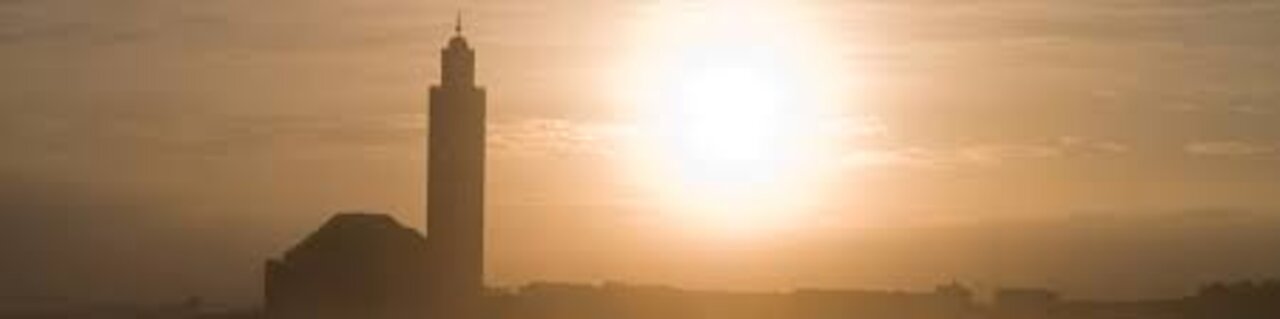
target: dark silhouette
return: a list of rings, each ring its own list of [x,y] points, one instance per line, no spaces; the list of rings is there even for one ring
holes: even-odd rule
[[[434,263],[431,308],[437,317],[472,318],[483,308],[479,304],[484,284],[483,280],[485,131],[486,106],[485,91],[475,85],[475,53],[462,35],[462,22],[459,14],[454,36],[442,52],[442,77],[440,86],[431,87],[429,113],[428,196],[427,233],[430,237],[430,260]]]
[[[806,290],[772,293],[742,293],[686,290],[668,287],[607,283],[598,285],[539,283],[504,291],[490,291],[483,301],[488,318],[573,319],[615,318],[630,319],[717,319],[809,318],[926,319],[1040,319],[1265,319],[1280,318],[1280,281],[1244,282],[1207,284],[1195,295],[1179,298],[1130,301],[1069,300],[1058,297],[1045,300],[1043,294],[1058,295],[1050,291],[1039,289],[1005,289],[994,294],[1015,298],[1004,301],[980,302],[968,288],[958,284],[943,285],[929,292],[838,290]],[[148,307],[113,305],[70,307],[51,305],[33,306],[22,309],[0,307],[0,318],[172,318],[232,319],[278,318],[271,307],[265,312],[229,309],[203,304],[193,299],[170,304]],[[316,302],[289,305],[314,316],[307,318],[386,318],[391,316],[383,307],[390,301],[378,289],[390,287],[352,281],[350,287],[335,286],[333,279],[324,278],[294,287],[317,290],[297,293],[322,294],[335,298],[357,297],[364,306],[349,309]],[[387,217],[372,215],[345,215],[326,224],[313,238],[333,244],[332,240],[318,238],[338,234],[363,234],[362,246],[374,242],[421,243],[421,238],[406,240],[404,228],[395,226]],[[372,282],[416,272],[367,274]],[[346,266],[367,270],[374,269],[357,261],[347,261]],[[329,299],[342,305],[352,306],[358,303],[342,299]],[[1008,306],[1014,306],[1022,315],[1014,316]],[[329,260],[330,264],[342,264],[336,260]],[[426,315],[414,318],[439,318]],[[325,252],[330,256],[345,255]]]
[[[427,295],[427,250],[425,239],[414,230],[401,226],[388,216],[365,214],[339,214],[328,221],[319,229],[290,250],[279,260],[268,261],[264,289],[265,313],[272,318],[420,318],[424,315],[422,301]]]
[[[418,318],[426,315],[436,318],[482,318],[483,270],[485,127],[485,90],[475,85],[475,53],[462,35],[460,16],[454,34],[442,52],[442,84],[431,87],[429,111],[428,198],[427,231],[429,240],[385,215],[349,214],[336,216],[278,261],[268,261],[265,279],[265,312],[273,318]]]
[[[1189,318],[1280,318],[1280,280],[1270,280],[1258,282],[1247,281],[1232,283],[1215,283],[1207,285],[1201,288],[1196,296],[1187,299],[1184,306]]]

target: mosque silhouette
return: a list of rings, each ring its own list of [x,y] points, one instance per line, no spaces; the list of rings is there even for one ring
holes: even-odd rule
[[[454,35],[442,53],[442,76],[440,85],[431,88],[429,111],[428,198],[427,237],[399,224],[390,216],[373,214],[339,214],[286,253],[282,259],[267,261],[264,288],[266,315],[280,318],[482,318],[484,215],[484,179],[486,94],[475,82],[475,52],[462,35],[460,17]]]

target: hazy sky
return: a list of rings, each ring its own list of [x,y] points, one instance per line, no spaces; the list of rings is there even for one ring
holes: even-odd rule
[[[956,278],[984,289],[1004,285],[1054,287],[1072,296],[1125,298],[1185,294],[1203,281],[1280,275],[1280,66],[1280,1],[1169,0],[979,1],[741,1],[744,5],[777,5],[782,37],[816,40],[798,50],[837,58],[825,71],[843,78],[842,103],[827,110],[826,118],[849,125],[837,137],[821,200],[792,227],[730,237],[707,236],[671,221],[671,207],[656,204],[645,181],[636,180],[633,150],[626,149],[637,119],[628,104],[628,64],[667,49],[638,38],[659,25],[673,1],[520,1],[328,0],[324,1],[0,0],[0,226],[0,295],[66,295],[76,298],[153,299],[202,294],[215,301],[246,303],[257,299],[262,260],[282,252],[336,211],[385,211],[418,228],[423,222],[426,91],[438,76],[438,51],[448,36],[456,9],[466,10],[467,34],[479,53],[479,80],[490,91],[489,278],[494,284],[517,284],[535,280],[621,280],[704,288],[779,289],[801,286],[924,289]]]

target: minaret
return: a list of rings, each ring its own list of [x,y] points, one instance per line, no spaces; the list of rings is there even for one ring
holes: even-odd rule
[[[474,318],[478,316],[484,283],[484,187],[486,115],[486,97],[484,89],[475,85],[475,53],[462,35],[461,18],[459,14],[454,35],[442,52],[442,76],[440,84],[430,89],[429,123],[427,232],[431,248],[434,277],[431,284],[434,288],[432,306],[437,313],[436,318]]]

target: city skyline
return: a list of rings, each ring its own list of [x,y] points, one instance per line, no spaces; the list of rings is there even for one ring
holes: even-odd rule
[[[920,1],[893,4],[779,1],[622,3],[559,1],[543,5],[495,1],[464,6],[470,42],[484,53],[479,81],[491,87],[487,200],[491,218],[487,270],[498,287],[540,281],[653,283],[700,289],[774,291],[800,287],[923,290],[955,279],[987,290],[1008,286],[1048,287],[1072,296],[1124,299],[1188,295],[1206,281],[1275,277],[1280,258],[1270,254],[1280,230],[1280,139],[1274,54],[1280,47],[1265,31],[1280,15],[1280,5],[1252,1],[1155,3],[988,1],[969,7]],[[237,304],[254,302],[260,261],[277,254],[337,212],[361,210],[392,214],[403,224],[423,230],[427,85],[439,75],[435,47],[452,32],[458,5],[432,2],[325,3],[302,9],[295,3],[253,5],[234,1],[181,5],[136,0],[137,12],[69,1],[0,3],[16,17],[0,39],[0,56],[14,72],[5,72],[3,144],[11,155],[0,162],[5,252],[37,256],[0,269],[10,293],[152,300],[194,295]],[[727,183],[718,175],[771,166],[728,167],[721,161],[783,144],[754,144],[690,157],[663,153],[691,148],[682,144],[653,146],[651,107],[635,105],[667,78],[664,53],[712,54],[758,45],[763,49],[738,62],[782,65],[750,71],[799,79],[788,88],[834,102],[805,115],[824,130],[815,133],[823,156],[798,160],[824,179],[797,181],[820,196],[764,202],[736,201],[774,188],[671,199],[668,190]],[[702,212],[728,197],[741,207],[780,205],[787,214]],[[1149,263],[1167,267],[1160,273],[1142,270]],[[156,272],[183,280],[146,279]],[[731,89],[772,84],[747,81]],[[203,251],[180,261],[171,256]],[[766,164],[790,159],[759,157]]]

